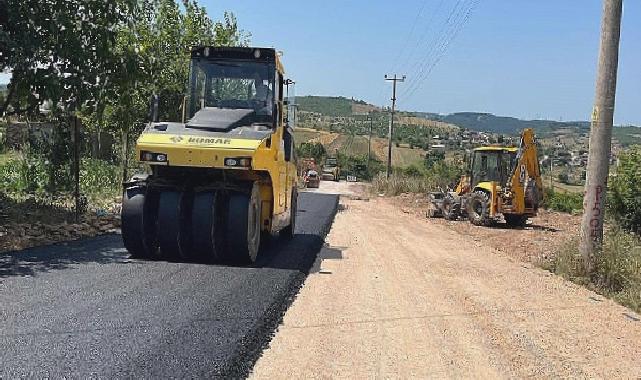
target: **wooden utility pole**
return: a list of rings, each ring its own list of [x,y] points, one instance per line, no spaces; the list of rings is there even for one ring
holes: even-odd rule
[[[123,129],[121,133],[122,152],[121,156],[122,182],[126,182],[129,180],[128,173],[128,167],[129,145],[129,138],[127,129]]]
[[[73,122],[73,166],[72,168],[74,180],[75,223],[80,222],[80,217],[83,210],[83,205],[81,204],[80,183],[80,138],[79,125],[77,113],[77,108],[75,108],[72,118]]]
[[[371,148],[372,130],[373,118],[370,114],[368,117],[370,124],[369,122],[369,127],[368,146],[367,163],[367,167],[369,170],[371,158]]]
[[[554,191],[553,174],[553,156],[551,155],[549,156],[550,166],[550,188],[553,193]]]
[[[601,31],[601,37],[597,72],[595,102],[592,117],[589,145],[589,151],[584,199],[584,210],[581,227],[580,251],[584,260],[585,268],[589,273],[593,268],[595,250],[599,249],[603,240],[603,224],[605,209],[605,203],[611,146],[613,119],[615,100],[622,7],[622,0],[604,0]]]
[[[393,81],[393,94],[391,99],[392,101],[392,106],[390,116],[389,126],[388,145],[387,173],[387,178],[389,178],[391,174],[392,168],[391,162],[392,152],[393,124],[395,110],[396,94],[396,88],[397,82],[404,82],[406,77],[404,74],[401,78],[398,78],[396,74],[391,78],[385,75],[385,81]]]

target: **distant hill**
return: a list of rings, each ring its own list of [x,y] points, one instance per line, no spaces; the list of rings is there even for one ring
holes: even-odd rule
[[[426,127],[442,133],[451,132],[459,128],[478,131],[511,135],[518,135],[524,128],[534,128],[539,137],[551,137],[561,135],[583,135],[589,131],[590,125],[589,121],[570,121],[564,122],[548,120],[524,120],[513,117],[499,116],[490,113],[472,112],[460,112],[444,115],[428,112],[399,111],[397,115],[398,124],[396,134],[403,142],[414,132],[405,129],[417,126]],[[353,133],[359,134],[368,133],[362,123],[367,114],[374,115],[374,135],[384,136],[387,132],[387,113],[381,113],[381,108],[360,100],[356,100],[341,96],[300,96],[295,99],[300,111],[316,112],[326,116],[337,117],[351,117],[350,121],[334,127],[334,131],[348,133],[345,129],[349,129]],[[612,135],[624,146],[635,144],[641,144],[641,128],[633,126],[616,127]],[[325,125],[310,123],[304,126],[331,130],[329,124]],[[354,120],[360,120],[361,129],[355,130],[353,124]]]
[[[525,128],[531,128],[536,129],[538,133],[545,133],[564,128],[573,128],[580,129],[589,128],[589,122],[562,122],[546,120],[523,120],[512,117],[498,116],[488,113],[466,112],[460,112],[442,116],[429,116],[428,119],[437,120],[456,125],[462,128],[479,131],[507,134],[517,134]]]

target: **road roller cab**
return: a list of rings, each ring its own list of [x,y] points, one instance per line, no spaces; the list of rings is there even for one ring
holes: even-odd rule
[[[297,200],[296,161],[292,132],[287,123],[287,103],[284,97],[284,70],[276,50],[267,48],[199,47],[192,50],[188,91],[181,105],[182,121],[176,122],[159,120],[159,99],[155,96],[150,108],[150,121],[136,143],[136,158],[149,166],[149,175],[135,177],[125,185],[123,197],[122,226],[124,245],[135,257],[154,258],[158,257],[246,263],[255,261],[262,236],[278,233],[291,236],[294,229]]]

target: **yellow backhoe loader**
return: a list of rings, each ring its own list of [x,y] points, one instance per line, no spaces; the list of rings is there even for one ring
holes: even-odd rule
[[[135,258],[170,258],[241,263],[250,263],[256,260],[262,236],[277,232],[290,237],[294,232],[297,204],[297,177],[293,135],[287,124],[284,69],[278,54],[270,48],[228,47],[204,47],[192,49],[188,91],[182,106],[182,122],[158,121],[158,97],[150,105],[150,122],[136,142],[136,157],[150,166],[150,174],[135,176],[124,185],[122,216],[122,234],[125,246]]]
[[[468,171],[451,191],[432,193],[430,197],[432,199],[428,216],[443,215],[446,219],[453,220],[466,216],[474,225],[491,226],[502,216],[509,226],[524,226],[528,218],[535,216],[543,195],[542,179],[540,173],[536,142],[533,129],[525,129],[522,133],[519,147],[486,146],[474,149],[469,160]]]

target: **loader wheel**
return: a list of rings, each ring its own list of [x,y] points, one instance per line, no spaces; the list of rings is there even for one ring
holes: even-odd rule
[[[477,191],[471,194],[467,202],[467,211],[468,217],[471,223],[478,226],[490,226],[493,222],[489,215],[489,211],[490,205],[489,198],[488,194],[482,191]]]
[[[456,202],[450,197],[446,197],[443,201],[442,210],[443,216],[445,220],[452,221],[457,220],[460,213],[460,205]]]
[[[297,203],[298,197],[297,190],[293,188],[292,193],[290,212],[291,213],[290,220],[290,224],[282,230],[280,232],[280,236],[285,237],[283,238],[289,239],[293,238],[295,233],[296,218],[297,210]]]
[[[528,218],[526,215],[510,214],[504,214],[504,217],[507,225],[511,227],[521,227],[525,226]]]
[[[256,261],[257,256],[260,245],[261,229],[261,202],[259,188],[258,184],[254,183],[249,194],[237,193],[236,192],[229,194],[227,216],[225,225],[226,229],[227,251],[225,257],[238,264],[250,264]]]
[[[183,259],[191,259],[190,239],[191,219],[185,217],[190,214],[190,204],[191,199],[188,193],[177,191],[163,191],[160,195],[160,202],[158,210],[158,238],[161,254],[167,258],[172,259],[178,258]]]
[[[193,204],[191,219],[192,242],[195,257],[206,262],[216,262],[221,258],[223,237],[221,233],[220,213],[221,209],[219,199],[219,192],[203,192],[195,194]]]
[[[123,242],[125,247],[130,253],[133,258],[148,259],[157,257],[158,249],[158,244],[156,236],[156,221],[158,209],[158,194],[141,186],[136,186],[124,190],[121,214],[121,226]]]
[[[435,218],[436,216],[436,210],[431,207],[431,206],[427,209],[426,214],[426,218]]]

